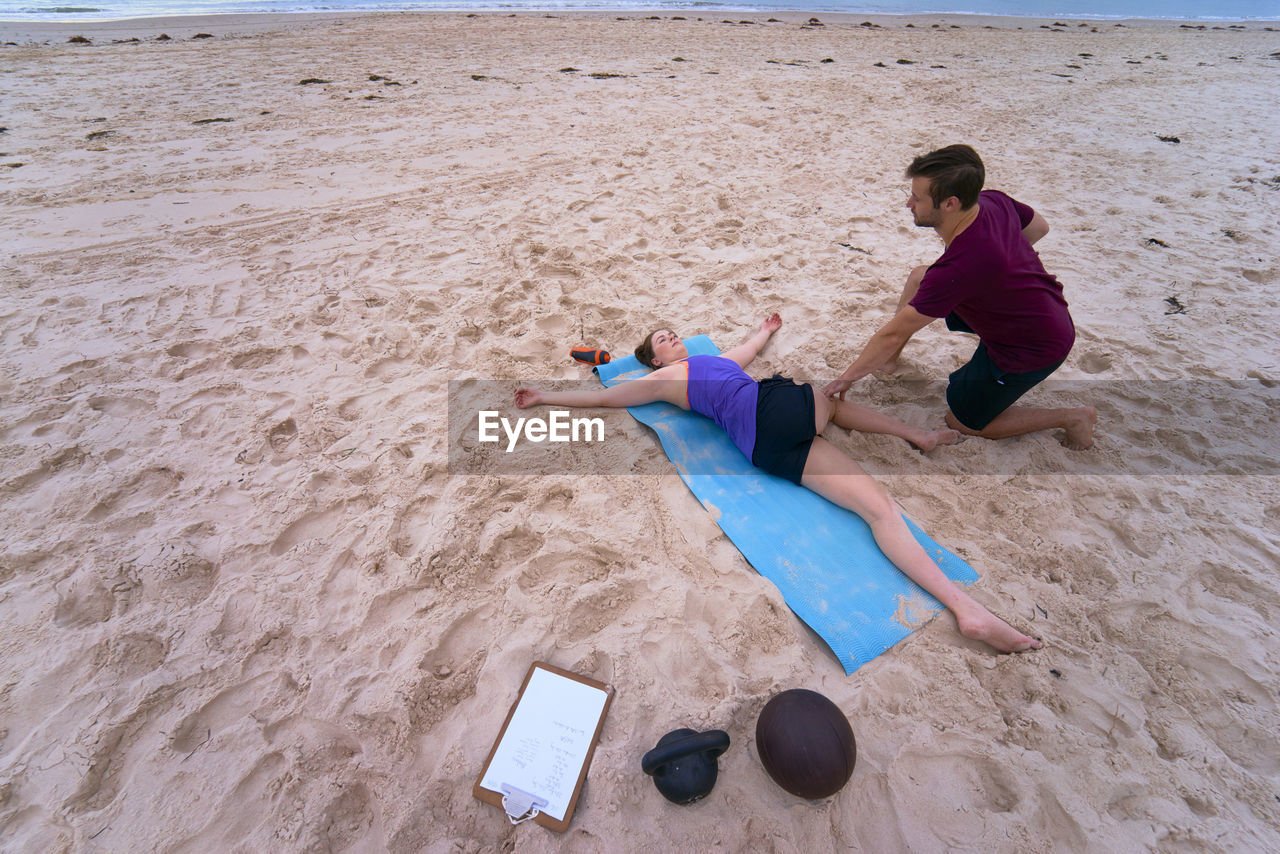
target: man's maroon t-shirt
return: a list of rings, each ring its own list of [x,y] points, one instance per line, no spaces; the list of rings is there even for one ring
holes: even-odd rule
[[[1034,216],[1033,209],[996,190],[981,192],[978,217],[951,244],[926,273],[910,305],[926,316],[942,318],[954,312],[983,341],[994,364],[1005,372],[1020,373],[1048,368],[1064,359],[1074,343],[1075,331],[1061,284],[1045,270],[1037,253],[1021,232]]]

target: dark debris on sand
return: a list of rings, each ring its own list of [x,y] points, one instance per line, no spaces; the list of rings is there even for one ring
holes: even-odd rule
[[[1177,295],[1165,297],[1164,302],[1170,307],[1165,311],[1165,315],[1187,314],[1189,307],[1181,303]]]
[[[870,256],[874,253],[870,250],[847,243],[839,242],[837,245],[862,254]]]

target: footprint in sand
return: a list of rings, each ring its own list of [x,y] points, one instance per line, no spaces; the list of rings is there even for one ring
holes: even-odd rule
[[[148,410],[154,405],[154,401],[137,398],[97,396],[88,400],[88,405],[93,410],[117,417],[126,418]]]
[[[365,373],[367,379],[377,379],[383,382],[389,382],[404,375],[405,360],[394,358],[386,358],[378,361],[369,367]]]
[[[127,514],[141,514],[150,510],[173,491],[183,481],[183,475],[164,466],[142,471],[121,488],[113,491],[99,500],[84,518],[91,522],[99,522],[110,517],[123,517]]]
[[[54,611],[53,624],[62,628],[81,628],[108,621],[113,615],[116,608],[116,598],[112,591],[96,580],[83,580],[73,585],[65,594],[59,594],[59,600]]]
[[[234,355],[230,360],[229,364],[233,369],[242,370],[249,370],[264,367],[274,362],[279,358],[281,351],[274,348],[256,348]]]
[[[108,672],[117,680],[132,680],[137,679],[158,668],[168,656],[169,648],[168,642],[152,634],[135,632],[117,636],[111,636],[95,645],[89,653],[95,672]]]
[[[268,707],[268,700],[273,693],[279,696],[291,693],[288,680],[279,673],[268,672],[256,676],[220,692],[195,712],[189,715],[177,726],[169,746],[178,754],[189,754],[223,730],[242,724],[253,727],[259,724],[248,716],[254,708]]]
[[[381,847],[371,835],[376,819],[374,799],[366,786],[360,783],[347,785],[324,809],[316,825],[317,849],[341,851]]]
[[[345,504],[339,503],[322,511],[306,514],[286,527],[271,546],[270,553],[277,557],[306,541],[330,535],[337,529],[337,524],[345,515]]]
[[[215,342],[205,341],[193,341],[176,344],[166,349],[166,354],[183,359],[196,359],[205,357],[216,348]]]
[[[1079,361],[1079,367],[1085,372],[1091,374],[1096,374],[1104,372],[1108,370],[1112,367],[1112,360],[1108,355],[1099,353],[1086,353]]]
[[[147,596],[151,601],[166,600],[171,601],[187,608],[206,599],[216,585],[220,574],[219,567],[214,563],[196,555],[167,547],[168,553],[154,565],[143,570],[142,582]]]

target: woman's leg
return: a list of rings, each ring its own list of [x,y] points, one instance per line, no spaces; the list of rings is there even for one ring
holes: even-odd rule
[[[864,472],[858,464],[821,437],[816,437],[813,442],[802,476],[802,485],[840,506],[855,512],[868,523],[878,546],[896,567],[941,602],[955,617],[961,634],[972,639],[980,640],[1003,652],[1013,652],[1041,647],[1040,642],[1016,630],[975,601],[958,585],[947,578],[910,533],[898,507],[881,484]]]
[[[836,399],[832,421],[842,428],[867,433],[889,434],[904,439],[923,451],[928,451],[939,445],[950,445],[959,441],[962,435],[955,429],[945,429],[930,431],[907,424],[892,417],[849,401]]]
[[[830,421],[845,429],[862,432],[892,435],[904,439],[924,451],[928,451],[939,445],[949,445],[959,441],[962,435],[955,429],[929,431],[909,425],[889,416],[866,407],[836,398],[826,398],[815,388],[814,393],[816,431],[820,433]]]

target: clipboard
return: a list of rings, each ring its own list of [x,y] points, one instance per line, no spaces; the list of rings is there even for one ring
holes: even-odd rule
[[[609,685],[536,660],[530,667],[472,790],[475,798],[503,809],[513,824],[529,819],[558,833],[568,830],[614,691]]]

